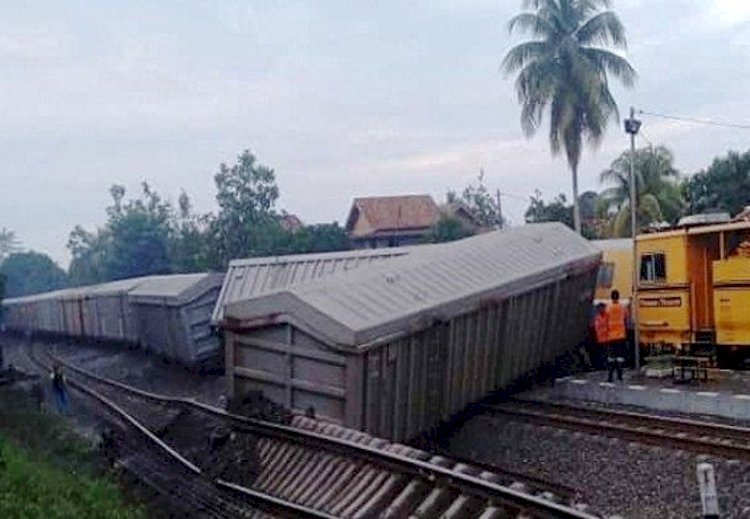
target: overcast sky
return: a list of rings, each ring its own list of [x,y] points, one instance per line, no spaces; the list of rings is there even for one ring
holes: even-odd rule
[[[0,226],[14,230],[27,248],[44,251],[67,266],[66,237],[76,223],[91,229],[104,221],[110,184],[121,183],[133,194],[143,180],[174,201],[184,187],[200,211],[215,210],[213,176],[220,162],[232,162],[243,148],[251,148],[262,162],[275,168],[281,192],[280,207],[299,215],[307,223],[344,220],[354,196],[428,192],[440,200],[448,188],[461,189],[484,167],[488,187],[524,197],[538,188],[548,197],[570,190],[570,177],[563,159],[551,159],[544,132],[529,142],[522,135],[513,83],[498,71],[503,55],[515,41],[507,32],[507,20],[521,8],[521,0],[414,0],[406,2],[322,1],[111,1],[3,1],[0,36]],[[750,124],[750,2],[746,0],[620,0],[613,3],[628,31],[628,57],[641,75],[635,90],[615,92],[623,115],[631,105],[646,110]],[[750,148],[750,132],[644,118],[644,137],[672,148],[679,168],[687,174],[707,166],[715,155]],[[585,152],[580,173],[582,187],[598,189],[597,174],[627,146],[627,136],[613,124],[599,150]],[[505,207],[513,223],[522,223],[525,201],[507,197]]]

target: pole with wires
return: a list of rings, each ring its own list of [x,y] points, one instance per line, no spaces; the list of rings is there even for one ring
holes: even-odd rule
[[[640,339],[637,310],[638,266],[639,262],[637,256],[636,239],[638,231],[637,216],[637,197],[635,165],[635,138],[641,126],[641,121],[635,119],[635,109],[631,106],[630,113],[630,118],[625,121],[625,130],[630,136],[631,151],[630,160],[630,193],[631,235],[633,239],[633,258],[632,295],[630,303],[630,310],[633,324],[634,340],[634,368],[637,373],[640,369]]]

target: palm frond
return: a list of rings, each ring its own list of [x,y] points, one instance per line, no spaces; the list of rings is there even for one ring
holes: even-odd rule
[[[543,37],[549,37],[555,30],[544,17],[538,14],[530,12],[525,12],[512,17],[508,24],[508,30],[511,34],[516,31],[527,32],[534,36]]]
[[[605,11],[597,14],[588,19],[576,32],[576,37],[580,45],[613,45],[620,48],[627,48],[627,41],[625,35],[625,30],[618,16],[613,11]]]
[[[582,47],[580,51],[586,58],[603,72],[608,72],[619,80],[627,87],[633,86],[637,78],[636,72],[626,59],[610,51],[601,48],[589,47]]]
[[[552,55],[553,51],[545,41],[528,41],[515,46],[509,50],[502,62],[501,67],[507,75],[517,71],[521,69],[532,61],[542,59]]]

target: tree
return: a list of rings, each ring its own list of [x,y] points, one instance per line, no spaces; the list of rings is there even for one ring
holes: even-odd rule
[[[688,178],[683,182],[682,189],[689,212],[693,214],[716,210],[726,211],[733,215],[739,212],[750,203],[750,151],[744,153],[730,152],[724,157],[719,157],[714,160],[710,167]]]
[[[10,255],[21,250],[20,242],[13,231],[9,230],[4,227],[0,229],[0,264]]]
[[[472,235],[474,233],[459,219],[449,215],[442,215],[438,221],[433,227],[424,240],[428,243],[440,243],[458,240]]]
[[[114,202],[107,209],[108,218],[105,226],[92,233],[77,225],[69,236],[68,247],[73,257],[70,268],[70,276],[75,285],[101,282],[155,274],[171,273],[172,269],[169,253],[169,247],[173,227],[173,211],[170,203],[164,200],[144,181],[141,194],[138,198],[125,201],[125,187],[115,185],[109,190]]]
[[[518,73],[515,84],[519,101],[522,105],[521,126],[528,137],[532,136],[542,124],[543,116],[549,106],[549,139],[551,150],[554,155],[564,151],[571,171],[574,206],[573,215],[575,229],[581,233],[580,210],[578,206],[578,169],[584,141],[597,146],[611,118],[619,119],[617,106],[609,88],[609,76],[616,78],[629,88],[634,84],[636,73],[626,59],[610,51],[607,47],[626,49],[625,30],[616,14],[608,9],[610,0],[524,0],[524,7],[528,10],[512,18],[509,24],[509,32],[520,31],[530,33],[533,38],[512,48],[505,57],[501,66],[507,74]]]
[[[530,198],[530,204],[525,213],[525,219],[527,223],[560,222],[572,228],[573,228],[573,207],[568,203],[565,195],[561,193],[556,196],[550,203],[546,203],[543,199],[541,191],[535,189],[535,193]]]
[[[636,177],[636,188],[638,199],[637,219],[639,229],[651,224],[666,221],[674,225],[682,213],[683,201],[678,182],[679,174],[673,163],[674,158],[671,152],[664,146],[649,146],[635,151],[635,156],[629,150],[624,152],[613,162],[609,168],[601,172],[600,181],[605,184],[615,184],[602,192],[601,196],[608,214],[615,214],[612,224],[613,236],[626,237],[631,235],[630,210],[630,174],[631,156],[634,157],[634,166]]]
[[[491,228],[502,225],[500,210],[497,199],[491,194],[484,183],[484,171],[480,169],[477,186],[470,184],[465,188],[459,197],[455,191],[449,191],[446,195],[446,202],[450,205],[460,204],[470,211],[480,226],[487,228]]]
[[[189,196],[183,190],[178,200],[178,215],[173,225],[174,229],[170,239],[169,255],[173,271],[183,273],[209,270],[211,265],[211,251],[212,247],[210,230],[213,217],[209,214],[196,214],[193,210]]]
[[[336,222],[328,224],[307,225],[296,231],[285,231],[288,241],[287,246],[283,247],[284,251],[278,251],[289,254],[323,252],[329,252],[347,250],[350,248],[349,238],[345,230]]]
[[[5,277],[5,297],[17,297],[65,288],[67,284],[67,275],[48,255],[32,251],[12,253],[0,267],[0,277]]]
[[[224,267],[229,259],[242,257],[266,255],[272,253],[280,242],[285,242],[284,231],[281,227],[274,209],[279,193],[273,169],[258,163],[256,158],[248,149],[238,156],[237,163],[230,167],[222,163],[218,172],[214,177],[217,189],[216,199],[220,208],[219,214],[213,224],[213,233],[216,240],[215,262]]]

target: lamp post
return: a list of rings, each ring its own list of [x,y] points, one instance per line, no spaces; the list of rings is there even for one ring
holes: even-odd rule
[[[637,373],[640,369],[640,353],[639,348],[640,342],[638,321],[637,292],[639,275],[638,270],[638,259],[636,253],[637,219],[637,198],[635,164],[635,138],[639,131],[642,124],[640,120],[635,119],[635,110],[632,106],[630,109],[630,117],[624,121],[625,130],[630,136],[631,151],[630,162],[630,193],[631,235],[633,239],[633,258],[632,295],[630,305],[630,310],[633,322],[634,340],[634,366]]]

